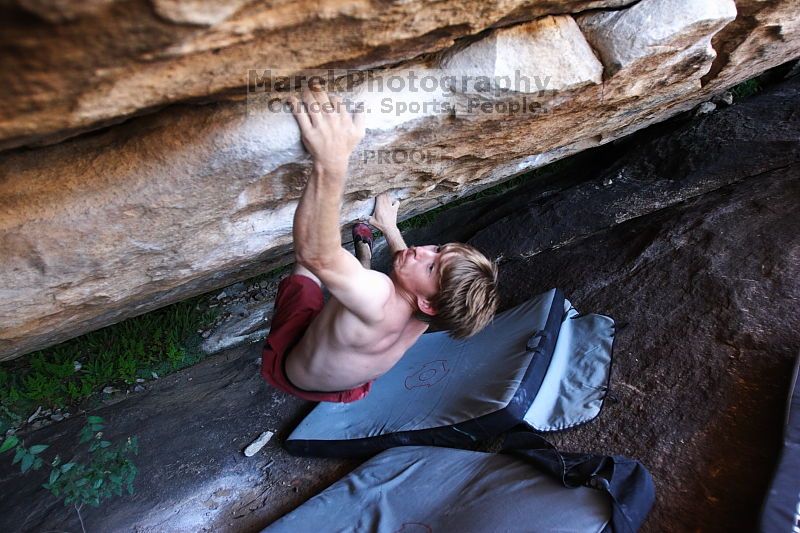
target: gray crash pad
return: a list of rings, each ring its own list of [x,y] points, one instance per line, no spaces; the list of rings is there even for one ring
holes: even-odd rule
[[[568,489],[519,458],[506,455],[433,447],[412,446],[390,449],[376,456],[347,476],[264,530],[268,533],[293,533],[309,531],[392,533],[427,533],[449,531],[550,533],[556,531],[590,533],[604,531],[611,520],[611,502],[607,494],[587,487]]]
[[[363,400],[348,404],[320,403],[298,426],[284,444],[288,451],[300,455],[351,457],[366,456],[393,446],[419,444],[464,447],[495,436],[524,421],[539,431],[559,430],[590,421],[599,414],[606,393],[610,370],[614,330],[614,320],[602,315],[580,315],[556,288],[498,315],[490,326],[467,340],[454,340],[444,332],[426,334],[408,351],[397,365],[374,383],[371,393]]]

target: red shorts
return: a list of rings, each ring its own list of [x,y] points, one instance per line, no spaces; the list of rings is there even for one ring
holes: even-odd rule
[[[321,402],[351,402],[362,399],[371,390],[372,381],[351,390],[326,392],[304,390],[292,384],[285,372],[285,358],[301,339],[309,326],[323,308],[323,294],[318,284],[310,278],[300,275],[291,275],[282,280],[278,288],[270,332],[267,337],[262,353],[261,375],[272,386],[306,400]]]

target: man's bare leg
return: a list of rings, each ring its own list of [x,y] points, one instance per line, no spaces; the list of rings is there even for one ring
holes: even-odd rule
[[[372,254],[371,250],[372,244],[372,230],[366,224],[358,223],[353,226],[352,232],[355,254],[356,257],[361,264],[366,269],[371,269],[371,260]]]
[[[354,245],[355,249],[355,253],[356,257],[365,269],[371,269],[371,253],[370,246],[363,242],[359,242]]]

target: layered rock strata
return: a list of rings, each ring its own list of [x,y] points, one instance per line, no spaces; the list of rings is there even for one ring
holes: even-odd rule
[[[458,38],[550,14],[567,14],[595,8],[613,8],[630,4],[636,0],[511,0],[427,2],[423,0],[376,2],[349,0],[247,2],[243,0],[133,0],[86,0],[78,3],[52,0],[12,0],[0,8],[5,23],[0,38],[0,84],[7,92],[0,114],[0,148],[51,141],[149,109],[188,99],[230,92],[246,86],[248,69],[282,69],[294,73],[323,66],[370,68],[385,66],[450,47]]]
[[[103,131],[42,148],[12,151],[0,156],[0,334],[0,357],[7,359],[291,261],[291,220],[310,166],[293,119],[278,103],[287,93],[276,91],[276,73],[290,75],[309,65],[375,66],[376,53],[389,62],[421,52],[410,45],[422,42],[431,51],[452,44],[453,34],[433,42],[390,34],[397,48],[372,43],[370,55],[358,58],[342,42],[339,56],[306,54],[308,42],[275,56],[273,64],[292,68],[257,73],[246,99],[195,106],[175,106]],[[385,68],[337,79],[337,86],[350,101],[366,104],[368,133],[352,160],[341,222],[346,223],[369,214],[374,195],[390,189],[406,199],[406,217],[592,146],[602,144],[687,109],[730,86],[800,54],[797,0],[766,2],[722,0],[643,0],[629,7],[526,19],[545,14],[530,5],[496,7],[490,23],[484,10],[469,14],[459,35],[471,34],[451,47]],[[51,113],[64,104],[41,97],[41,107],[59,119],[42,127],[31,117],[27,133],[9,129],[2,136],[11,142],[99,123],[153,105],[220,91],[218,76],[204,73],[205,91],[170,89],[184,78],[176,66],[150,88],[157,98],[137,86],[135,68],[126,95],[107,96],[86,108],[99,112],[82,122],[69,113]],[[210,2],[200,2],[208,8],[206,19],[169,3],[176,17],[192,24],[211,24],[190,50],[201,50],[231,21]],[[558,13],[628,2],[564,2]],[[110,7],[91,3],[67,26]],[[218,34],[223,57],[242,43]],[[334,8],[327,24],[345,16]],[[494,28],[474,36],[481,24]],[[157,64],[184,64],[174,58]],[[287,29],[274,29],[276,40]]]

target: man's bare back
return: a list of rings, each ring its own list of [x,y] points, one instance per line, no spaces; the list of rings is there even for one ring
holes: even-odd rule
[[[384,319],[367,325],[334,298],[328,302],[309,328],[301,341],[289,354],[286,364],[286,371],[289,378],[296,386],[309,390],[332,391],[349,389],[373,380],[392,368],[403,355],[428,328],[427,324],[413,318],[408,303],[393,292],[392,297],[385,304]],[[387,276],[386,283],[392,283]]]

